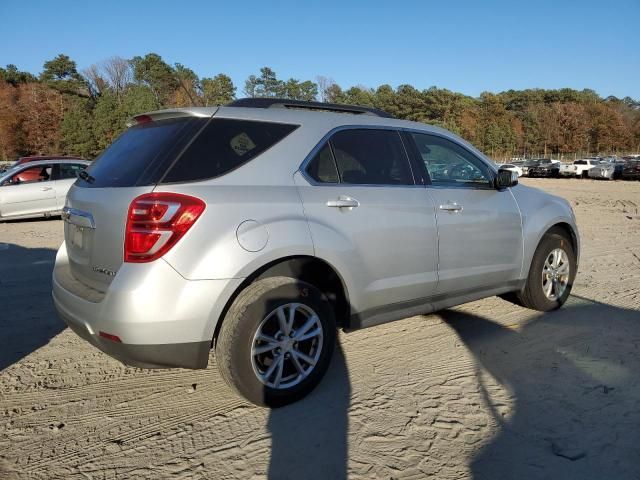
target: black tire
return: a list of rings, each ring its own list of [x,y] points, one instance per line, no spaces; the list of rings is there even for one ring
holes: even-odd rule
[[[508,300],[513,301],[527,308],[540,311],[550,311],[560,308],[566,301],[570,293],[576,273],[576,259],[571,242],[567,239],[565,234],[552,230],[545,235],[540,242],[534,254],[525,286],[520,292],[516,292],[515,295],[506,295],[502,297]],[[542,282],[542,274],[545,261],[552,251],[558,248],[563,249],[567,256],[569,264],[569,279],[563,294],[558,298],[554,300],[547,298],[543,291]]]
[[[297,401],[311,392],[319,383],[325,374],[331,360],[336,340],[336,324],[334,312],[326,297],[315,287],[308,283],[287,277],[273,277],[256,281],[244,289],[236,298],[226,314],[215,344],[215,355],[219,371],[226,382],[243,397],[258,406],[279,407]],[[255,335],[263,320],[279,307],[291,303],[302,304],[315,312],[321,324],[323,337],[318,359],[313,368],[306,377],[299,383],[288,388],[272,388],[261,382],[255,372],[251,353]],[[275,352],[269,352],[273,357],[275,362]]]

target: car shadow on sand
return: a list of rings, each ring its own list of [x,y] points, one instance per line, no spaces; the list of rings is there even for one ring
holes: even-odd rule
[[[620,308],[574,296],[563,309],[538,316],[514,328],[498,324],[488,318],[449,309],[438,314],[453,328],[477,361],[479,387],[499,432],[475,455],[470,467],[475,479],[604,479],[640,479],[638,448],[640,443],[640,313],[636,310]],[[501,416],[498,402],[493,400],[486,385],[487,373],[509,392],[512,404],[511,416]]]
[[[346,364],[343,352],[338,341],[330,366],[326,375],[319,386],[306,398],[288,406],[271,410],[267,426],[272,438],[271,455],[268,471],[268,479],[273,480],[303,479],[307,480],[322,479],[342,480],[347,478],[348,447],[347,443],[348,421],[348,413],[351,395],[351,388]]]
[[[66,327],[55,313],[51,296],[51,275],[56,253],[54,249],[40,248],[26,248],[13,244],[0,242],[0,372],[47,343]]]

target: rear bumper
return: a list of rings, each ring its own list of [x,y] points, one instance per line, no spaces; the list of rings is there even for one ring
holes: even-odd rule
[[[146,264],[123,264],[104,295],[96,295],[88,289],[86,295],[79,293],[77,285],[70,286],[66,277],[69,268],[65,243],[58,252],[52,280],[54,305],[59,315],[74,332],[97,348],[128,365],[144,368],[205,368],[208,362],[209,352],[216,324],[229,297],[242,279],[189,281],[182,277],[162,259]],[[100,332],[120,337],[121,343],[100,336]]]
[[[120,343],[104,338],[92,332],[90,326],[78,322],[62,310],[54,298],[59,315],[76,334],[103,352],[129,366],[152,369],[181,367],[179,368],[201,369],[207,366],[211,341],[172,344],[139,345]]]

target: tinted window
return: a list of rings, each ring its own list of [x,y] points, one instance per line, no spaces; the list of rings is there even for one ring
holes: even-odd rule
[[[79,172],[85,168],[85,165],[81,164],[58,164],[58,170],[57,179],[74,179],[78,177]]]
[[[127,130],[119,137],[88,167],[87,172],[95,179],[90,183],[80,178],[78,184],[85,187],[125,187],[155,184],[176,156],[199,129],[206,123],[207,119],[190,117],[150,122],[132,127]]]
[[[322,183],[339,183],[338,173],[331,149],[328,142],[316,155],[309,164],[306,170],[310,177],[316,181]]]
[[[386,184],[413,185],[413,181],[408,160],[398,132],[389,130],[359,129],[341,131],[335,134],[331,140],[339,173],[343,183],[358,184]]]
[[[418,150],[431,179],[431,183],[437,185],[460,186],[471,186],[490,185],[492,177],[483,162],[461,146],[449,140],[433,135],[412,133],[411,135],[415,141]]]
[[[574,161],[574,165],[586,165],[587,163],[587,161],[583,160],[576,160],[578,161]]]
[[[167,182],[179,182],[208,179],[220,176],[250,161],[280,141],[298,127],[294,125],[242,120],[220,119],[213,119],[172,167],[162,181]]]

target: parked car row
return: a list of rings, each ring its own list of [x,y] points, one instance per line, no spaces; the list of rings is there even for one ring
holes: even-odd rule
[[[570,164],[564,164],[558,160],[545,158],[522,161],[516,161],[506,164],[499,165],[500,168],[516,172],[519,176],[556,178],[560,177],[571,178],[589,178],[610,180],[615,179],[622,179],[629,180],[640,179],[640,155],[631,155],[620,158],[616,156],[600,157],[590,157],[577,160]]]

